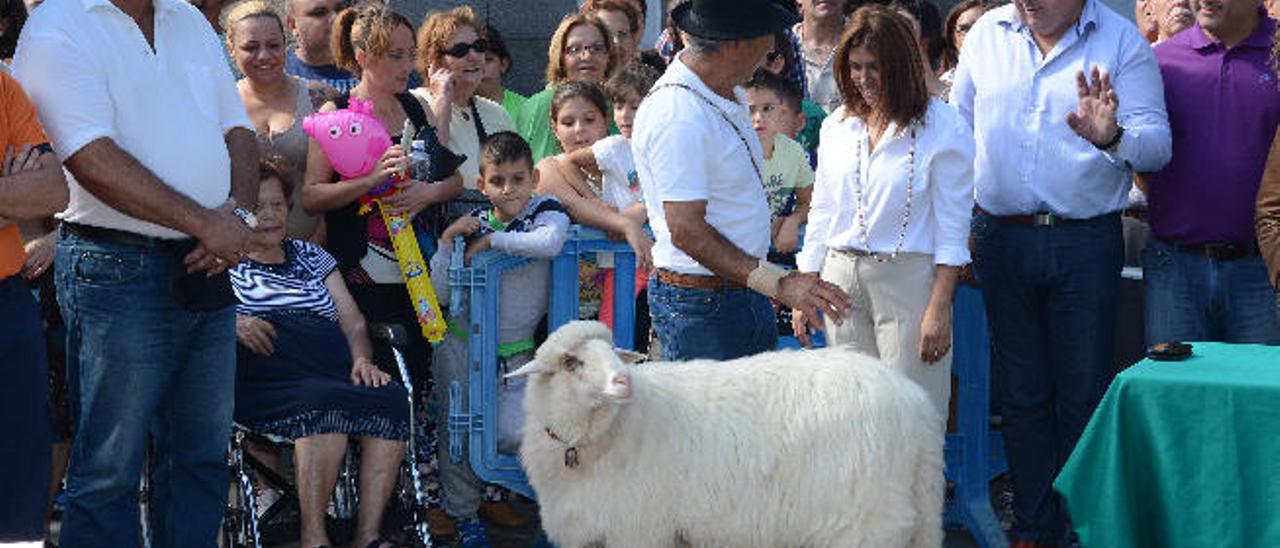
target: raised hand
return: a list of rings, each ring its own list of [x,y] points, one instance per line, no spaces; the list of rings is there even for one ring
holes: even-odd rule
[[[1095,64],[1087,81],[1083,71],[1077,71],[1077,88],[1079,105],[1076,111],[1068,113],[1066,122],[1076,133],[1098,147],[1103,147],[1112,141],[1120,130],[1117,120],[1118,98],[1111,84],[1109,76]]]
[[[456,84],[458,73],[446,67],[438,65],[434,65],[429,68],[428,79],[429,85],[438,97],[444,100],[445,104],[451,104],[455,98]]]

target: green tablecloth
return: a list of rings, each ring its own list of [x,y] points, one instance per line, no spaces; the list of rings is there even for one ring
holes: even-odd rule
[[[1054,486],[1064,496],[1083,548],[1280,547],[1280,347],[1194,342],[1194,356],[1183,362],[1144,361],[1121,373],[1110,387]]]

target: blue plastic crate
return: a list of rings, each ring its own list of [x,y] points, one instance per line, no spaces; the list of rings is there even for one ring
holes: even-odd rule
[[[460,403],[462,386],[457,382],[450,386],[448,429],[450,457],[461,460],[463,436],[467,436],[471,450],[467,457],[475,474],[486,482],[498,484],[533,499],[534,494],[516,456],[498,452],[497,427],[499,373],[497,329],[501,278],[507,273],[535,261],[529,258],[512,256],[494,251],[477,254],[469,265],[460,264],[463,255],[459,250],[449,271],[451,308],[457,310],[464,292],[469,298],[470,308],[467,328],[470,366],[468,409],[463,409]],[[552,330],[578,317],[578,269],[581,256],[603,252],[614,252],[615,274],[615,344],[621,348],[634,349],[635,287],[635,256],[628,244],[608,240],[602,231],[573,225],[570,237],[559,256],[552,260],[552,276],[548,326]]]

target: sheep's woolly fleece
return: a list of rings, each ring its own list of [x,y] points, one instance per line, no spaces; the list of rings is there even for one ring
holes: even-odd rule
[[[539,349],[528,388],[522,459],[541,503],[543,524],[554,544],[566,548],[600,545],[623,548],[712,547],[936,548],[942,544],[943,426],[925,393],[908,378],[849,348],[773,352],[727,362],[698,361],[627,366],[614,355],[609,330],[596,322],[573,322],[556,331]],[[565,454],[570,445],[577,451],[577,466],[567,466]]]

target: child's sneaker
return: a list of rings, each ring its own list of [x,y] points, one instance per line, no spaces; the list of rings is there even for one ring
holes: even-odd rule
[[[459,541],[459,548],[491,548],[484,525],[476,518],[458,520],[457,526]]]

